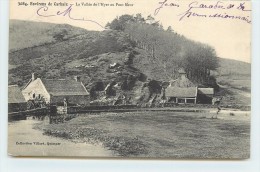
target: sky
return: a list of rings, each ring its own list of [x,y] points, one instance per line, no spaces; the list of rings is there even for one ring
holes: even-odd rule
[[[15,0],[11,0],[10,5],[10,19],[28,20],[32,21],[56,23],[65,23],[90,30],[104,30],[100,25],[104,26],[118,16],[125,14],[131,14],[129,15],[140,13],[146,18],[149,14],[163,25],[165,29],[169,26],[171,26],[175,32],[195,41],[208,44],[216,50],[217,56],[246,62],[251,62],[251,10],[251,4],[247,1],[232,1],[228,0],[220,1],[211,0],[213,1],[167,0],[95,0],[65,0],[61,1],[55,0],[40,0],[36,1],[30,0],[23,0],[29,5],[18,4],[22,1]],[[64,12],[70,5],[73,4],[70,12],[71,19],[68,15],[57,15],[57,11]],[[211,17],[215,14],[225,16],[225,15],[237,17],[236,19],[216,17]],[[65,3],[69,6],[63,6],[57,2]],[[44,4],[39,3],[45,3],[47,7],[43,8]],[[93,21],[81,21],[84,19]],[[30,4],[30,2],[35,2],[36,4]],[[85,5],[81,5],[83,1]],[[52,6],[48,4],[52,2]],[[127,6],[126,4],[133,4]]]

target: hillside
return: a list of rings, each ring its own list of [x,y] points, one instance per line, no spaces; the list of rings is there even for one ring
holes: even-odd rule
[[[69,77],[71,70],[65,71],[63,69],[66,64],[74,60],[87,58],[92,56],[110,52],[120,52],[128,49],[130,42],[120,33],[111,31],[97,32],[89,31],[66,25],[59,25],[47,23],[12,21],[10,23],[10,41],[9,64],[10,75],[9,78],[9,82],[25,82],[29,79],[31,72],[36,72],[42,77],[52,78]],[[35,35],[38,39],[34,40],[35,39],[30,40],[31,37],[28,37],[29,31],[22,34],[24,30],[31,25],[32,29],[29,29],[31,35]],[[62,33],[68,33],[61,39],[57,39],[53,38],[54,33]],[[14,43],[15,35],[20,35],[22,38],[17,41],[20,45]],[[36,29],[43,27],[40,31]],[[15,27],[17,29],[11,29]]]
[[[215,75],[217,82],[220,87],[220,90],[218,94],[223,96],[224,94],[224,97],[222,101],[224,104],[233,105],[241,104],[250,106],[251,102],[251,64],[249,63],[233,60],[220,58],[219,62],[220,66],[215,72],[212,72],[213,75]]]
[[[216,73],[214,74],[223,76],[226,75],[251,75],[251,64],[249,63],[244,62],[235,60],[220,58],[219,59],[219,67],[216,72]]]
[[[220,66],[216,71],[212,72],[212,76],[213,75],[216,77],[218,84],[246,91],[250,92],[251,88],[251,65],[252,64],[248,63],[234,60],[219,58],[219,62]]]
[[[10,20],[9,25],[9,47],[10,51],[12,51],[19,50],[24,48],[33,47],[50,43],[53,43],[57,41],[57,35],[64,35],[63,39],[68,39],[81,35],[90,33],[91,32],[84,30],[86,29],[78,28],[74,27],[67,24],[58,24],[46,23],[36,22],[17,20]]]
[[[31,77],[31,73],[36,73],[38,77],[51,79],[60,78],[68,78],[72,79],[75,75],[80,76],[83,83],[91,94],[92,100],[98,99],[103,97],[98,92],[103,90],[107,87],[109,96],[113,97],[123,93],[131,101],[138,102],[140,101],[147,102],[161,94],[162,84],[176,78],[176,69],[168,62],[166,57],[162,58],[155,56],[145,48],[140,47],[131,39],[127,33],[115,30],[107,30],[100,32],[90,31],[64,24],[57,24],[12,20],[10,22],[10,40],[9,63],[9,84],[17,84],[21,87],[26,84]],[[226,77],[234,77],[229,74],[250,74],[250,65],[245,63],[232,60],[220,59],[219,67],[216,72],[211,73],[217,77],[217,81],[225,85],[224,81],[228,81]],[[202,84],[199,78],[192,81],[197,84]],[[175,36],[181,41],[183,37]],[[186,43],[190,41],[183,38]],[[244,69],[240,71],[238,67]],[[195,44],[191,42],[188,44]]]

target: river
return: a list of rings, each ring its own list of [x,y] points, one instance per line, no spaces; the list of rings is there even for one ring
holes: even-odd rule
[[[105,148],[100,144],[98,144],[76,143],[60,138],[43,135],[41,131],[32,128],[38,121],[34,120],[22,120],[20,121],[8,122],[8,153],[13,156],[66,156],[89,157],[113,157],[113,152]]]

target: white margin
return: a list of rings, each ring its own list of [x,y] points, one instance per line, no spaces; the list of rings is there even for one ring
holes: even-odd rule
[[[253,48],[252,55],[252,112],[251,135],[251,156],[250,160],[238,161],[183,161],[169,160],[165,161],[161,160],[101,160],[93,159],[95,160],[85,159],[57,159],[35,158],[13,158],[7,155],[7,92],[8,84],[7,80],[8,66],[8,36],[9,0],[0,0],[0,172],[47,172],[59,172],[57,171],[67,172],[72,171],[81,172],[92,171],[90,172],[105,171],[116,172],[141,171],[139,172],[147,171],[152,172],[157,171],[200,172],[260,172],[260,98],[260,53],[259,49],[260,43],[260,1],[256,0],[252,0],[253,8],[253,38],[252,42]]]

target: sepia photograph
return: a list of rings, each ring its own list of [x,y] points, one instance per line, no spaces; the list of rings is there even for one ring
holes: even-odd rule
[[[64,157],[142,159],[245,159],[250,158],[251,91],[251,1],[209,1],[151,0],[138,0],[126,1],[120,0],[106,1],[62,0],[64,1],[44,0],[40,1],[28,0],[21,1],[13,0],[10,4],[8,78],[8,154],[12,156],[35,157]]]

